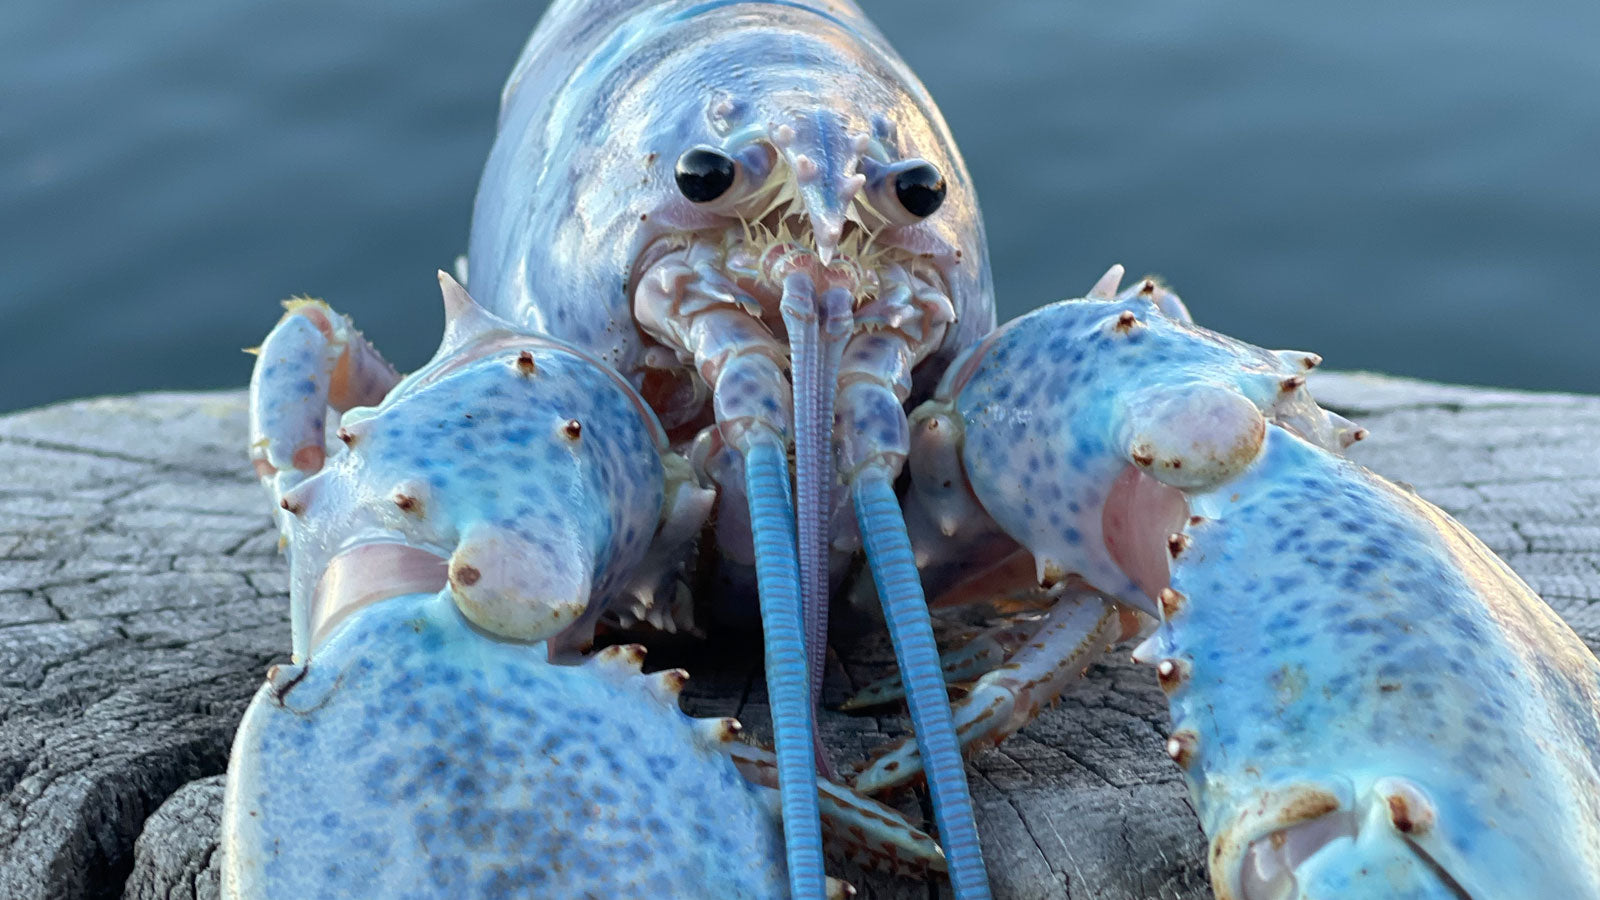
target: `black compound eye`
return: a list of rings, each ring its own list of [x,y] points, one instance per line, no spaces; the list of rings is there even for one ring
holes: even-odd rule
[[[904,170],[895,177],[894,187],[897,198],[906,211],[919,218],[924,218],[932,214],[941,206],[946,194],[946,186],[943,177],[933,165],[925,163]]]
[[[705,203],[715,200],[727,192],[735,181],[736,165],[733,159],[718,151],[707,147],[696,147],[688,150],[678,160],[675,171],[675,179],[680,192],[689,200],[696,203]]]

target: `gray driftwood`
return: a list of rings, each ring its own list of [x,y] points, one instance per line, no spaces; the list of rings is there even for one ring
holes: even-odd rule
[[[217,823],[227,754],[234,726],[267,665],[287,646],[285,572],[259,490],[243,462],[244,406],[239,392],[90,400],[0,417],[0,897],[212,898],[217,891]],[[1206,898],[1201,835],[1177,771],[1161,752],[1167,713],[1152,676],[1117,654],[1100,664],[1054,708],[999,749],[977,756],[969,770],[998,898]],[[1457,514],[1532,583],[1593,646],[1600,635],[1600,426],[1600,398],[1493,392],[1365,376],[1327,376],[1313,386],[1326,402],[1363,420],[1374,432],[1357,457]],[[697,669],[688,706],[698,714],[737,714],[756,729],[766,717],[754,657],[742,653]],[[827,718],[840,759],[851,759],[906,729],[902,716]],[[830,674],[833,695],[886,670],[890,655],[880,641],[847,650],[847,663]],[[848,873],[868,898],[940,897],[941,890]],[[653,662],[685,662],[687,650],[668,647]],[[921,799],[909,794],[902,804],[914,813]]]

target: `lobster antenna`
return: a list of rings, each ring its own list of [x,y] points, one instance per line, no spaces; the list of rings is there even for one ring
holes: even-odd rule
[[[853,502],[867,557],[892,639],[920,754],[923,760],[941,843],[945,851],[952,890],[959,900],[988,900],[990,893],[962,757],[925,598],[907,530],[889,473],[882,465],[865,467],[852,483]]]
[[[831,454],[838,372],[845,342],[851,332],[853,299],[846,289],[834,286],[816,298],[810,274],[796,271],[785,276],[780,307],[788,334],[792,374],[798,561],[812,704],[819,702],[826,658],[829,579],[828,539],[831,528],[833,465]],[[818,742],[819,764],[826,770],[830,766]]]
[[[769,693],[791,896],[798,898],[819,898],[825,894],[820,816],[813,753],[814,715],[810,698],[795,542],[794,513],[790,498],[786,446],[770,434],[745,447],[746,488],[755,554],[765,654],[766,681]]]

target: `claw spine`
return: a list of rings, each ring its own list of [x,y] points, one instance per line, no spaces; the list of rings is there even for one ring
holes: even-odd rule
[[[653,695],[663,703],[672,706],[677,705],[681,691],[688,681],[690,676],[687,671],[681,668],[674,668],[655,673],[647,677],[647,686]]]
[[[1198,736],[1194,731],[1185,729],[1174,732],[1167,741],[1164,749],[1168,756],[1181,767],[1187,769],[1193,761],[1198,746]]]
[[[1178,532],[1169,535],[1167,539],[1167,545],[1170,556],[1174,559],[1179,558],[1181,554],[1187,550],[1191,543],[1191,538],[1184,533]]]
[[[1158,598],[1163,618],[1169,620],[1176,616],[1182,610],[1187,599],[1184,595],[1170,587],[1161,588]]]

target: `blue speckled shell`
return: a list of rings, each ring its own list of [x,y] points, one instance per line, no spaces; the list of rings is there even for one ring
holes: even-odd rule
[[[696,740],[689,717],[646,691],[639,677],[544,663],[544,647],[496,642],[469,628],[446,593],[400,597],[362,610],[341,625],[281,701],[264,686],[247,711],[233,748],[224,819],[231,854],[224,860],[225,886],[243,897],[781,897],[786,894],[781,831],[770,808],[738,774],[725,753]]]
[[[1207,520],[1187,530],[1193,540],[1173,570],[1173,587],[1188,598],[1160,635],[1162,655],[1188,661],[1189,678],[1172,696],[1174,729],[1193,729],[1199,738],[1189,771],[1207,833],[1217,834],[1258,796],[1291,785],[1318,786],[1356,807],[1381,777],[1401,777],[1420,788],[1437,811],[1430,830],[1409,836],[1475,897],[1600,897],[1600,664],[1565,624],[1490,551],[1437,508],[1350,462],[1273,428],[1261,459],[1246,475],[1214,495],[1191,497],[1191,506]],[[1391,896],[1354,881],[1340,897]]]
[[[1238,386],[1245,395],[1276,395],[1281,363],[1267,351],[1200,328],[1168,320],[1141,298],[1115,301],[1069,301],[1053,304],[1006,324],[974,350],[972,359],[949,368],[939,394],[953,399],[967,433],[961,459],[973,489],[1002,528],[1040,558],[1119,597],[1135,597],[1138,591],[1104,550],[1101,511],[1114,478],[1128,465],[1125,434],[1131,405],[1136,407],[1142,394],[1197,380]],[[1135,313],[1144,324],[1124,335],[1111,325],[1125,312]]]
[[[1336,424],[1317,410],[1284,358],[1163,315],[1150,300],[1129,293],[1115,300],[1063,301],[1007,324],[952,370],[940,390],[958,412],[965,435],[962,459],[977,498],[1008,534],[1051,563],[1125,599],[1144,602],[1105,548],[1101,516],[1114,480],[1134,465],[1131,436],[1166,421],[1172,446],[1187,446],[1177,434],[1201,434],[1244,402],[1316,439],[1315,443],[1270,423],[1259,443],[1247,440],[1226,481],[1184,490],[1192,517],[1172,546],[1171,595],[1162,599],[1167,620],[1140,654],[1165,663],[1175,730],[1169,750],[1185,766],[1212,849],[1213,878],[1222,897],[1238,890],[1235,867],[1251,841],[1339,809],[1358,836],[1332,839],[1295,871],[1302,899],[1456,898],[1446,876],[1475,898],[1600,897],[1600,663],[1565,624],[1483,544],[1434,506],[1326,449]],[[1197,398],[1187,418],[1150,412],[1173,398]],[[1422,800],[1397,812],[1389,805],[1398,784]]]
[[[353,410],[343,422],[358,437],[298,490],[308,495],[291,540],[297,649],[310,647],[308,598],[333,556],[360,540],[400,540],[448,556],[472,526],[487,525],[523,540],[552,569],[582,564],[573,547],[585,549],[593,591],[592,620],[646,552],[662,510],[662,434],[639,400],[616,376],[571,350],[538,338],[507,334],[501,349],[471,362],[446,353],[398,385],[378,408]],[[401,513],[392,499],[400,491],[419,494],[421,513]],[[515,360],[526,349],[538,369],[532,377],[518,374]],[[564,435],[568,420],[580,423],[581,438],[573,441]]]
[[[708,120],[706,107],[720,97],[733,101],[739,122],[767,122],[793,106],[796,97],[837,114],[837,130],[871,130],[875,115],[895,123],[901,149],[937,164],[950,186],[947,200],[930,222],[963,256],[950,288],[958,320],[924,370],[937,374],[950,357],[994,327],[992,288],[978,207],[969,175],[943,120],[921,84],[854,4],[824,0],[750,2],[561,0],[551,7],[527,45],[504,90],[498,134],[478,190],[469,249],[470,289],[477,300],[507,320],[587,348],[630,377],[637,377],[642,340],[633,323],[629,289],[635,260],[648,243],[697,215],[675,186],[673,171],[678,155],[693,145],[723,142]]]

